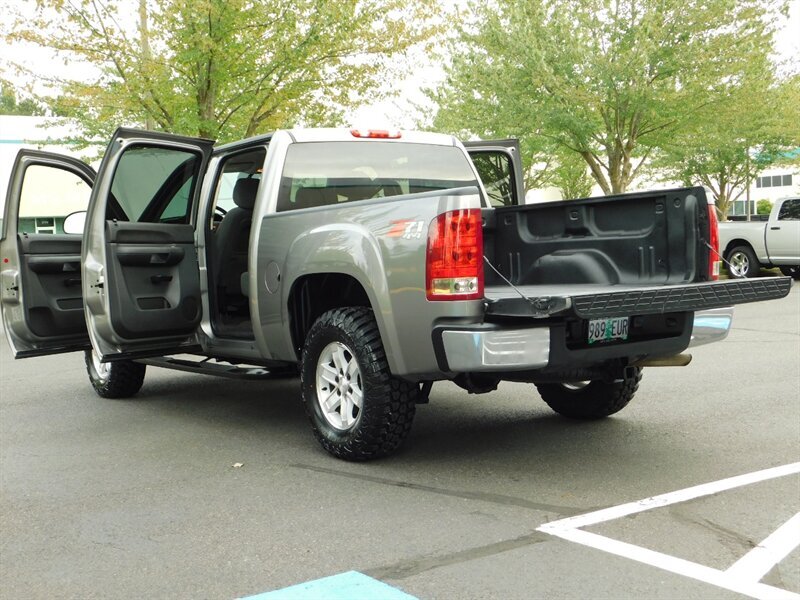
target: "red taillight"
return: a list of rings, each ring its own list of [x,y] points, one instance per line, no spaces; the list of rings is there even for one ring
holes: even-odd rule
[[[481,209],[462,209],[441,214],[431,222],[428,232],[426,267],[426,287],[428,300],[467,300],[483,298],[484,290],[483,245]]]
[[[401,137],[401,132],[398,130],[391,131],[387,130],[380,130],[370,129],[366,130],[360,129],[351,129],[350,132],[354,137],[363,138],[392,139],[397,139]]]
[[[711,248],[709,252],[708,279],[712,281],[719,279],[720,267],[721,262],[719,252],[719,238],[718,223],[715,204],[708,204],[709,230],[709,244]]]

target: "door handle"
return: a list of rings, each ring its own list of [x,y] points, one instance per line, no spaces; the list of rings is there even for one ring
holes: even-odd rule
[[[68,278],[64,280],[64,286],[69,287],[82,284],[81,283],[81,278],[79,277],[77,278]]]
[[[172,266],[178,264],[183,260],[185,253],[182,248],[175,246],[169,247],[147,246],[122,246],[117,249],[117,258],[120,265],[131,266],[146,266],[150,265],[165,266]]]
[[[778,226],[773,226],[769,228],[772,230],[778,230],[782,229]]]
[[[172,281],[173,277],[171,275],[161,274],[156,275],[151,275],[150,279],[153,284],[157,284],[164,283]]]

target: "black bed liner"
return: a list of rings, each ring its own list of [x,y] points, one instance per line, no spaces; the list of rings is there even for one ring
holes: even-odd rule
[[[792,284],[791,277],[775,277],[770,278],[705,282],[675,285],[609,285],[583,284],[506,286],[491,286],[486,289],[486,316],[490,321],[492,317],[522,317],[545,318],[557,316],[572,316],[587,319],[705,310],[758,301],[782,298],[788,295]]]

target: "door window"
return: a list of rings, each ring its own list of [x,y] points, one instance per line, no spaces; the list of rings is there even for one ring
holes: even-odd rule
[[[778,220],[800,220],[800,199],[785,200],[779,212]]]
[[[471,158],[485,187],[491,206],[509,206],[518,204],[516,199],[512,176],[511,157],[504,152],[476,152],[472,151]]]
[[[197,178],[196,174],[200,161],[199,155],[188,151],[148,146],[133,146],[123,153],[117,166],[111,188],[111,195],[115,202],[109,204],[108,217],[124,221],[155,223],[170,223],[177,224],[190,222],[191,203]]]
[[[239,179],[253,179],[260,180],[267,147],[260,147],[255,149],[244,151],[225,158],[217,180],[213,208],[218,208],[225,212],[229,211],[237,206],[234,200],[234,190]]]
[[[26,167],[20,197],[18,225],[18,233],[37,234],[65,234],[63,225],[66,217],[73,213],[87,210],[91,191],[90,185],[76,174],[61,168],[36,164]]]

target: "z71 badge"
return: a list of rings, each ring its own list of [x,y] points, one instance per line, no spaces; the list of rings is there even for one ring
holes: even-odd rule
[[[387,237],[400,237],[407,240],[416,239],[421,239],[424,227],[424,221],[406,220],[400,220],[398,221],[392,221],[392,228],[386,233]]]

